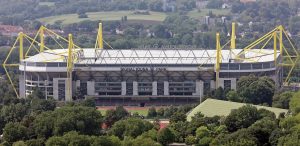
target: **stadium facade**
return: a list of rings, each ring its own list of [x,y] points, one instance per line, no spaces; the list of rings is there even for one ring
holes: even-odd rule
[[[74,65],[72,73],[72,94],[74,97],[78,91],[85,96],[96,97],[103,103],[109,104],[111,102],[117,101],[121,102],[134,101],[139,104],[158,103],[161,101],[178,103],[199,101],[207,92],[216,88],[216,84],[221,87],[229,89],[236,89],[236,83],[239,77],[254,74],[258,76],[269,76],[278,82],[282,80],[274,63],[274,57],[273,50],[263,50],[266,55],[256,58],[260,61],[253,63],[246,61],[239,62],[230,58],[230,53],[239,54],[242,50],[236,49],[232,52],[229,50],[222,50],[222,62],[220,66],[219,82],[216,83],[215,72],[216,50],[178,49],[141,49],[121,50],[103,49],[96,53],[94,49],[83,49],[77,52],[80,58]],[[47,96],[59,100],[72,100],[65,98],[70,97],[67,91],[67,65],[65,58],[57,59],[61,56],[68,56],[68,50],[58,49],[57,50],[45,51],[23,60],[19,68],[22,73],[20,76],[20,96],[24,97],[31,94],[36,87],[40,88]],[[244,55],[248,58],[255,58],[257,53],[250,52]],[[48,60],[56,60],[49,63]]]
[[[127,105],[163,105],[192,103],[199,102],[207,94],[217,88],[231,89],[235,90],[240,77],[252,74],[259,76],[270,76],[276,83],[277,87],[288,81],[296,64],[299,60],[299,56],[297,50],[293,53],[287,50],[288,45],[283,45],[284,36],[289,41],[291,41],[281,25],[248,46],[242,49],[236,49],[235,42],[235,24],[233,23],[232,28],[231,39],[226,44],[230,43],[230,47],[221,47],[219,34],[216,35],[216,49],[211,50],[191,48],[170,48],[162,49],[154,48],[124,49],[120,50],[112,49],[103,49],[104,43],[109,46],[102,38],[102,23],[99,27],[95,48],[81,48],[74,44],[70,33],[68,40],[42,26],[35,37],[31,38],[21,32],[3,64],[3,66],[11,83],[13,84],[6,67],[18,66],[20,71],[19,82],[19,88],[14,88],[18,97],[25,98],[31,94],[37,89],[45,94],[47,98],[52,98],[63,101],[70,101],[80,98],[92,97],[96,98],[99,104],[108,105],[114,105],[118,104]],[[48,37],[59,39],[67,43],[67,49],[60,44],[62,49],[51,49],[46,46],[44,40],[46,30],[48,33]],[[11,53],[15,48],[19,49],[20,60],[19,64],[8,64]],[[24,54],[23,50],[23,40],[31,40],[31,44]],[[291,67],[286,77],[283,70],[284,66]],[[38,50],[38,53],[29,52],[33,49]],[[267,43],[273,40],[271,45]],[[291,60],[290,64],[285,60]],[[292,43],[291,47],[295,49]]]

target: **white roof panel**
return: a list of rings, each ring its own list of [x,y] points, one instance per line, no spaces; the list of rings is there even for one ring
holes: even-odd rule
[[[157,49],[149,50],[142,50],[136,49],[128,50],[100,50],[96,53],[94,49],[83,49],[81,57],[78,63],[81,64],[214,64],[216,61],[216,50],[161,50]],[[54,50],[48,50],[25,59],[25,61],[30,62],[65,62],[68,55],[68,50],[64,49],[56,49]],[[253,62],[267,62],[274,61],[274,53],[272,49],[266,49],[262,50],[258,49],[253,49],[243,55],[248,59],[243,60],[244,63]],[[222,58],[222,63],[229,63],[230,58],[231,58],[242,51],[241,49],[234,49],[231,54],[229,50],[221,50]],[[96,54],[100,56],[96,59]],[[279,51],[276,56],[279,57]]]

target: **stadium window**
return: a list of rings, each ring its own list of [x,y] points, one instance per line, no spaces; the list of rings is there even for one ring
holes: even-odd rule
[[[230,90],[231,88],[231,80],[224,80],[224,88],[225,90],[228,89]]]

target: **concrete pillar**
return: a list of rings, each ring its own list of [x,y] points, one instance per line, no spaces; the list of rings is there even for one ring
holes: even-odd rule
[[[71,86],[70,84],[71,88],[71,90],[70,88],[71,92],[68,92],[68,81],[71,79],[68,78],[63,80],[65,81],[65,101],[72,101],[73,100],[72,97],[74,90],[73,90],[75,85],[74,84],[72,80],[71,82]]]
[[[202,99],[204,95],[204,82],[202,81],[200,81],[199,85],[200,91],[199,95],[200,97],[200,102],[202,102]]]
[[[126,95],[126,81],[122,81],[121,84],[121,95]]]
[[[58,100],[58,78],[53,78],[53,98],[56,100]]]
[[[155,82],[152,82],[152,95],[156,96],[157,94],[157,81],[153,81]]]
[[[75,84],[76,84],[76,88],[79,88],[80,86],[80,80],[77,80]]]
[[[168,81],[164,81],[164,95],[169,95],[169,82]]]
[[[87,81],[87,94],[90,95],[95,95],[95,81]]]
[[[219,85],[218,83],[219,87],[216,88],[222,87],[224,90],[224,80],[226,79],[222,78],[219,78]]]
[[[215,88],[216,84],[215,86],[215,81],[213,80],[210,81],[210,86],[211,90],[217,89]]]
[[[26,96],[26,89],[25,84],[24,75],[19,75],[19,94],[20,98],[25,98]]]
[[[133,82],[133,95],[138,95],[138,82],[134,81]]]
[[[231,89],[236,90],[236,89],[237,85],[236,87],[237,80],[238,79],[234,78],[232,79],[231,80]]]
[[[196,87],[195,94],[193,95],[197,95],[202,97],[204,93],[203,89],[204,91],[204,82],[200,80],[199,80],[197,81],[196,82]]]

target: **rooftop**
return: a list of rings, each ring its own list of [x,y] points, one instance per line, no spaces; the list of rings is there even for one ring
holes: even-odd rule
[[[192,110],[187,116],[187,120],[190,121],[193,116],[199,112],[200,112],[206,116],[208,117],[219,116],[226,116],[230,114],[230,113],[233,109],[237,109],[247,104],[245,103],[240,103],[227,101],[212,99],[207,99]],[[264,109],[268,110],[275,113],[276,117],[278,117],[280,113],[286,113],[289,111],[285,109],[276,108],[272,107],[261,106],[257,105],[252,105],[259,109],[263,108]]]
[[[185,49],[178,50],[170,49],[166,50],[154,49],[147,50],[147,49],[131,49],[124,50],[108,49],[104,49],[96,53],[94,49],[87,48],[82,51],[77,50],[79,57],[77,64],[215,64],[216,60],[216,50]],[[64,49],[56,49],[54,50],[48,50],[25,59],[24,61],[29,62],[66,62],[68,53],[68,50]],[[253,49],[245,54],[246,59],[242,61],[243,63],[262,62],[269,62],[274,61],[274,51],[271,49],[262,49],[264,50],[257,49]],[[234,53],[235,54],[239,54],[243,49],[234,49],[231,54],[229,50],[222,50],[222,63],[229,63]],[[279,53],[278,51],[277,56],[278,58]]]

